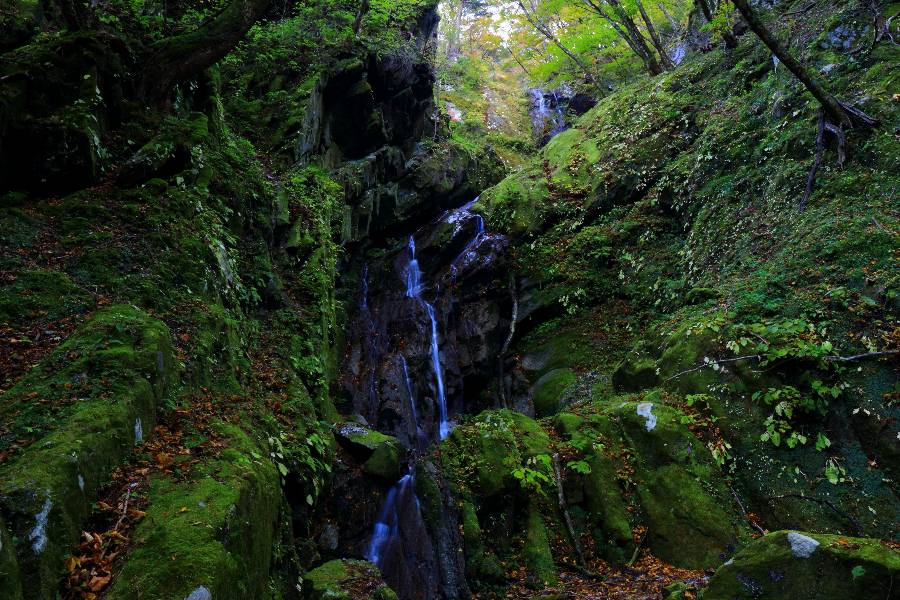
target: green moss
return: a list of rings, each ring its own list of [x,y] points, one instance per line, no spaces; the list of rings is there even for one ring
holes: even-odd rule
[[[523,561],[528,571],[529,584],[537,589],[556,585],[558,579],[543,515],[534,501],[529,508],[525,533],[525,542],[522,554]]]
[[[576,381],[576,374],[570,369],[555,369],[544,374],[532,387],[532,398],[536,415],[542,417],[553,415],[558,411],[560,398]]]
[[[549,438],[538,423],[523,414],[505,409],[497,411],[486,411],[471,421],[457,428],[442,444],[445,460],[460,487],[470,490],[479,496],[491,497],[516,488],[518,484],[512,475],[513,469],[530,457],[549,454]]]
[[[91,295],[77,285],[65,274],[57,271],[35,270],[23,270],[18,272],[12,283],[0,286],[0,323],[21,323],[26,320],[40,317],[50,321],[55,321],[65,316],[86,310],[94,303]]]
[[[61,563],[79,536],[94,500],[110,473],[128,457],[141,435],[149,435],[156,421],[156,409],[170,389],[176,377],[169,332],[163,324],[130,306],[111,306],[98,313],[2,398],[2,416],[13,431],[29,422],[40,426],[45,435],[0,469],[0,497],[10,530],[17,539],[16,549],[20,570],[37,594],[45,597],[56,590]],[[71,388],[86,395],[53,414],[42,405],[31,404],[44,392],[48,398],[72,395],[65,385],[86,377],[96,388]],[[46,523],[35,535],[37,521]]]
[[[729,549],[735,547],[744,536],[736,526],[734,515],[727,510],[726,499],[711,495],[702,484],[677,464],[659,468],[649,473],[638,489],[644,516],[648,527],[649,545],[654,555],[672,564],[686,568],[703,569],[720,565],[728,555]]]
[[[877,540],[861,538],[779,531],[762,537],[740,552],[729,563],[718,570],[703,593],[704,600],[737,600],[759,598],[778,600],[805,598],[812,600],[823,600],[835,598],[889,598],[896,579],[900,574],[900,554]],[[811,544],[808,540],[814,540],[818,545]],[[792,547],[797,543],[797,553]]]
[[[396,600],[396,594],[381,582],[381,577],[377,567],[369,562],[359,560],[341,559],[328,562],[307,572],[303,578],[303,597],[307,600]],[[366,596],[354,595],[356,589],[370,589]]]
[[[616,465],[600,451],[589,458],[590,473],[584,476],[584,498],[591,525],[591,533],[597,545],[599,554],[608,560],[621,565],[630,559],[633,548],[630,520],[616,473]]]
[[[185,482],[158,475],[153,480],[147,514],[134,532],[132,552],[109,591],[108,598],[152,598],[159,599],[182,598],[201,585],[210,590],[214,598],[231,598],[262,597],[269,579],[273,549],[282,522],[280,515],[283,500],[277,470],[271,461],[254,459],[264,450],[237,426],[224,423],[213,423],[215,430],[228,444],[219,458],[200,463]]]
[[[390,442],[384,443],[377,446],[369,459],[363,465],[363,469],[366,474],[376,477],[388,482],[396,482],[400,476],[400,455],[401,447],[396,439],[391,438]]]
[[[505,577],[505,572],[494,553],[489,550],[485,542],[475,507],[471,502],[462,501],[460,511],[467,574],[469,578],[476,586],[493,583],[501,583]]]

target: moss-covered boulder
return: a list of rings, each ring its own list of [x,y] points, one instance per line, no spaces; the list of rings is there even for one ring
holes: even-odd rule
[[[118,600],[189,598],[203,588],[215,599],[264,598],[282,523],[283,499],[278,472],[272,462],[258,459],[264,449],[240,428],[227,422],[213,423],[213,429],[227,447],[217,459],[205,461],[195,467],[185,481],[162,475],[153,479],[146,514],[132,536],[132,551],[108,592],[107,598]]]
[[[643,389],[655,387],[659,382],[659,376],[657,372],[657,364],[655,360],[645,355],[630,355],[617,367],[612,376],[612,382],[616,389],[623,391],[638,391]]]
[[[628,447],[635,455],[635,477],[644,520],[648,528],[648,544],[656,556],[679,566],[697,569],[718,566],[748,538],[747,526],[734,504],[720,470],[703,444],[682,422],[680,412],[658,401],[623,402],[609,412],[619,423]],[[659,398],[654,393],[645,397],[650,400]]]
[[[576,375],[571,369],[565,368],[550,370],[536,381],[531,390],[533,403],[536,416],[541,417],[553,415],[559,410],[559,403],[562,396],[576,381]]]
[[[531,587],[538,589],[555,585],[558,581],[555,563],[549,541],[548,533],[544,518],[537,501],[533,501],[529,507],[526,525],[524,545],[522,555],[524,563],[528,571],[528,582]]]
[[[304,574],[302,587],[304,600],[396,600],[396,593],[385,585],[376,566],[366,561],[345,559],[330,561]]]
[[[459,485],[480,497],[492,497],[517,488],[519,484],[513,476],[513,467],[532,457],[549,454],[550,439],[538,423],[521,413],[505,409],[496,411],[486,411],[468,423],[456,428],[443,444],[446,460]]]
[[[31,597],[54,597],[64,559],[79,536],[102,484],[155,426],[157,406],[166,397],[177,375],[169,331],[164,324],[133,307],[116,305],[99,312],[0,399],[0,415],[8,431],[29,430],[39,438],[0,468],[0,508],[12,537],[22,580],[27,583]]]
[[[357,461],[361,462],[365,473],[389,482],[394,482],[399,479],[401,471],[401,464],[403,457],[403,447],[396,438],[354,423],[345,423],[335,428],[335,435],[337,440]]]
[[[897,580],[900,576],[900,551],[878,540],[785,531],[778,531],[760,538],[739,553],[716,572],[702,596],[704,600],[737,600],[763,598],[770,600],[829,600],[841,598],[897,598]]]

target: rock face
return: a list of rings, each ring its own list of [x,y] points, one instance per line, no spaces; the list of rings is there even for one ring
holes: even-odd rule
[[[356,309],[350,319],[341,385],[346,395],[346,412],[362,414],[378,430],[390,433],[412,448],[423,440],[441,438],[441,396],[445,405],[445,423],[461,412],[476,412],[499,403],[496,389],[497,359],[510,327],[513,302],[506,278],[506,238],[485,231],[481,217],[465,208],[444,213],[441,217],[415,233],[401,245],[363,267],[356,293]]]
[[[767,535],[755,541],[717,571],[703,595],[704,600],[736,600],[762,598],[774,600],[821,600],[841,598],[897,598],[896,580],[900,575],[900,551],[876,540],[785,531],[779,531]]]
[[[6,549],[0,548],[6,590],[18,587],[15,575],[17,570],[29,589],[27,597],[51,597],[58,586],[58,569],[81,533],[81,525],[113,469],[132,453],[155,424],[157,407],[167,396],[177,375],[168,327],[131,306],[112,306],[98,312],[48,358],[41,368],[33,370],[0,398],[0,417],[14,426],[27,427],[43,437],[0,468],[0,527],[4,528],[0,538]],[[74,406],[68,406],[66,389],[83,389],[80,383],[104,377],[115,396],[85,394]],[[39,408],[28,406],[27,399],[40,392],[60,406],[54,415],[42,414]],[[14,537],[17,544],[7,543]]]

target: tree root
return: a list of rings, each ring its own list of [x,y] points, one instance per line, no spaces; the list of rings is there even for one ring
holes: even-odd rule
[[[816,139],[816,153],[808,175],[805,189],[798,206],[799,211],[803,212],[814,189],[816,175],[823,161],[825,145],[825,134],[829,133],[836,138],[838,159],[837,160],[838,168],[842,169],[846,159],[846,138],[843,124],[836,125],[828,119],[825,108],[819,110],[818,127]],[[847,117],[847,121],[851,127],[874,128],[879,125],[879,121],[871,117],[861,110],[847,103],[837,100],[836,101]]]

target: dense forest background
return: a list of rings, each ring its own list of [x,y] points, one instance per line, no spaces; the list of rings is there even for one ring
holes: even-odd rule
[[[878,0],[307,0],[7,0],[0,5],[0,599],[356,599],[557,598],[773,599],[900,598],[897,203],[900,174],[900,6]]]

